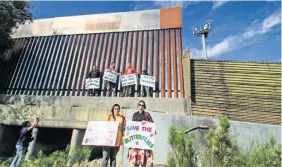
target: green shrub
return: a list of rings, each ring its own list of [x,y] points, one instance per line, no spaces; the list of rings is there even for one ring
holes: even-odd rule
[[[204,146],[197,146],[195,140],[193,132],[188,136],[184,133],[184,129],[180,129],[180,133],[177,133],[176,129],[173,125],[169,131],[169,145],[170,151],[167,157],[167,163],[169,167],[197,167],[195,166],[204,167],[281,167],[281,144],[277,144],[275,138],[271,137],[269,141],[263,144],[255,143],[253,141],[249,150],[240,150],[238,146],[233,137],[230,136],[229,131],[230,125],[229,121],[227,117],[221,117],[219,120],[219,126],[211,126],[208,131],[204,138]]]
[[[169,138],[170,152],[168,155],[168,160],[167,158],[168,166],[171,167],[182,167],[187,166],[192,167],[196,167],[197,162],[196,159],[196,153],[194,147],[194,145],[195,137],[193,133],[190,136],[186,137],[185,131],[182,127],[179,132],[177,132],[175,127],[174,126],[170,128],[169,134]]]
[[[63,151],[56,151],[54,152],[48,156],[44,155],[41,150],[35,157],[32,157],[28,160],[23,162],[21,166],[22,167],[66,167],[68,163],[71,167],[75,163],[77,167],[81,163],[85,164],[88,163],[88,159],[91,153],[91,149],[88,147],[84,147],[77,149],[69,154],[69,147],[67,147],[67,149]],[[9,167],[13,158],[14,157],[12,157],[7,160],[2,162],[0,162],[0,167]]]

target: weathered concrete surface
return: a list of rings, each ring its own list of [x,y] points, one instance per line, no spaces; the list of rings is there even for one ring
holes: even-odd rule
[[[77,107],[92,108],[107,109],[111,109],[113,104],[120,104],[122,108],[131,109],[136,109],[137,105],[140,100],[145,100],[147,107],[150,111],[157,111],[178,113],[190,115],[190,99],[183,99],[179,98],[175,99],[145,98],[118,97],[96,97],[74,96],[39,96],[17,95],[6,95],[0,94],[0,103],[5,104],[29,105],[40,106],[66,107]]]
[[[154,164],[165,164],[168,151],[168,144],[169,128],[173,125],[180,127],[185,127],[185,129],[189,129],[199,125],[205,126],[214,125],[218,124],[220,122],[216,119],[206,118],[201,117],[189,116],[181,116],[174,114],[151,112],[153,119],[156,124],[156,128],[157,134],[155,137]],[[265,143],[272,136],[276,138],[277,142],[281,143],[281,126],[276,125],[272,125],[253,123],[233,121],[230,121],[231,126],[230,128],[231,134],[236,140],[240,148],[244,149],[249,148],[252,141],[256,141],[260,143]],[[195,132],[197,144],[200,146],[203,145],[203,137],[207,130],[196,130]],[[128,148],[124,148],[123,153],[123,166],[130,166],[127,162],[127,156]],[[126,110],[125,115],[128,121],[132,119],[132,116],[135,110]]]
[[[11,125],[16,125],[20,126],[22,122],[26,120],[31,118],[32,116],[36,116],[40,118],[39,127],[58,128],[69,128],[86,129],[89,120],[94,120],[99,121],[106,120],[107,115],[111,113],[109,109],[97,109],[93,108],[73,107],[62,107],[42,106],[20,105],[6,105],[0,104],[0,124]]]

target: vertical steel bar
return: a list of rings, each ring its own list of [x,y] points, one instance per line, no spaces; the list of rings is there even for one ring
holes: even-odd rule
[[[178,53],[179,61],[180,81],[180,86],[181,98],[184,98],[185,94],[184,96],[184,88],[183,71],[182,56],[182,42],[181,29],[178,29]]]
[[[139,49],[138,62],[138,63],[137,67],[135,67],[137,71],[137,73],[141,73],[142,66],[143,52],[143,31],[141,31],[140,34],[141,38],[140,39],[140,43],[139,47],[140,45]]]
[[[166,37],[167,41],[167,73],[168,75],[167,80],[168,94],[168,98],[171,98],[172,97],[171,86],[171,51],[170,49],[171,45],[170,41],[170,37],[171,33],[169,28],[167,31]]]
[[[150,69],[148,70],[149,74],[153,76],[154,74],[153,70],[154,72],[154,62],[153,61],[155,56],[154,53],[154,31],[151,31],[151,36],[150,43],[151,41],[150,56]]]
[[[171,30],[173,31],[172,34],[172,40],[173,56],[173,65],[174,81],[174,98],[178,98],[178,85],[177,70],[177,63],[176,48],[176,34],[175,29]]]
[[[148,69],[147,64],[148,66],[148,50],[149,40],[149,36],[148,31],[145,31],[144,36],[145,36],[144,39],[144,45],[145,43],[144,49],[144,53],[145,51],[143,61],[144,61],[143,66],[141,69],[142,70],[143,69],[147,70]]]
[[[161,68],[161,74],[162,72],[161,81],[161,97],[164,98],[165,98],[165,90],[166,92],[165,83],[165,30],[161,30],[161,43],[162,49],[161,47],[162,51],[161,64],[162,65]]]
[[[127,33],[129,32],[124,32],[125,36],[124,34],[123,46],[122,63],[121,62],[122,67],[121,68],[125,69],[126,67],[126,62],[127,48],[128,34]]]
[[[115,38],[116,37],[114,41],[114,50],[112,55],[111,62],[115,62],[116,60],[116,58],[118,54],[118,50],[119,38],[119,33],[114,33]]]
[[[160,87],[159,84],[159,80],[160,82],[159,77],[160,79],[159,72],[159,62],[160,64],[159,59],[160,54],[159,47],[159,42],[160,44],[159,39],[159,35],[160,31],[158,30],[156,30],[156,59],[155,63],[156,67],[156,76],[155,74],[156,78],[156,82],[158,86],[159,87]],[[159,88],[156,93],[156,96],[159,97]]]
[[[131,62],[132,64],[132,56],[133,56],[132,52],[133,48],[132,50],[133,46],[133,32],[130,32],[129,41],[129,51],[128,58],[127,62]]]
[[[134,32],[135,37],[134,48],[133,63],[132,63],[135,68],[137,67],[137,62],[136,59],[137,61],[138,50],[138,46],[139,36],[139,32]]]

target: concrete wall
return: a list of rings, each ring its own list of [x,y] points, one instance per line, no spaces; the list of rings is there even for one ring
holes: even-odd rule
[[[156,123],[156,128],[157,134],[155,138],[155,143],[154,160],[155,164],[165,164],[168,151],[167,139],[169,134],[168,134],[170,126],[175,125],[179,127],[185,127],[187,130],[198,125],[207,126],[213,124],[218,124],[219,122],[217,119],[205,118],[193,116],[181,116],[174,114],[152,112],[151,114],[155,123]],[[260,143],[265,143],[273,135],[277,140],[277,142],[281,143],[281,126],[275,125],[269,125],[253,123],[233,121],[230,121],[231,125],[230,129],[231,131],[231,135],[235,138],[238,143],[239,147],[244,149],[249,148],[252,141],[257,141]],[[197,143],[202,146],[202,139],[203,135],[208,131],[206,130],[196,130],[195,132]],[[124,147],[123,154],[123,166],[129,166],[127,163],[127,155],[128,149]],[[132,117],[134,110],[126,110],[126,119],[131,121]]]
[[[0,104],[0,124],[11,125],[19,125],[22,121],[27,119],[34,115],[40,117],[40,124],[38,141],[40,146],[40,129],[48,127],[54,128],[77,129],[85,129],[89,120],[105,120],[106,116],[110,113],[110,109],[113,103],[118,103],[127,108],[122,111],[127,120],[131,120],[133,114],[136,110],[136,105],[139,99],[137,98],[95,98],[91,97],[87,98],[73,97],[54,97],[40,96],[36,97],[32,96],[12,96],[9,98],[6,96],[2,96],[2,101],[8,104]],[[156,145],[154,153],[155,164],[165,164],[166,158],[168,151],[167,138],[168,140],[168,132],[171,125],[181,126],[189,129],[198,125],[205,125],[218,124],[218,120],[214,119],[192,116],[187,116],[183,106],[188,103],[182,99],[166,99],[162,100],[158,99],[146,99],[147,107],[153,118],[156,125],[157,134],[155,140]],[[241,148],[248,148],[253,140],[262,143],[266,142],[273,135],[280,143],[281,139],[281,126],[233,121],[231,121],[231,133],[235,138]],[[126,157],[128,149],[124,148],[119,153],[118,163],[122,163],[126,166],[128,166]],[[196,138],[199,145],[202,145],[202,138],[206,131],[207,130],[196,131]],[[49,129],[48,132],[43,130],[44,136],[54,137],[51,134],[57,130],[55,129]],[[56,146],[57,142],[50,142],[58,148],[57,146],[64,144],[68,139],[64,138],[61,143]],[[68,131],[66,136],[70,138],[70,131]],[[49,142],[41,140],[41,142],[46,144]],[[103,107],[106,109],[100,108],[96,107]],[[3,100],[3,97],[8,99]],[[153,112],[151,108],[155,109]]]
[[[36,106],[41,106],[64,107],[80,107],[89,108],[110,109],[115,104],[120,104],[122,108],[129,109],[136,109],[137,105],[140,100],[145,100],[147,107],[150,111],[157,111],[177,113],[187,114],[190,115],[190,100],[188,99],[172,98],[168,99],[166,98],[162,99],[158,98],[133,98],[125,97],[121,98],[109,97],[99,97],[65,96],[39,96],[17,95],[8,95],[0,94],[0,103],[5,104],[29,105]]]

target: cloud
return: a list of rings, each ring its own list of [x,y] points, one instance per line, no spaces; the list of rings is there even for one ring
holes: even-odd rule
[[[222,6],[228,2],[229,1],[217,1],[213,2],[212,10],[213,9],[214,10]]]
[[[188,6],[188,4],[191,4],[192,2],[181,0],[168,0],[170,1],[166,0],[155,0],[154,3],[154,5],[160,8],[175,7],[180,7],[184,8]]]
[[[137,3],[136,5],[131,8],[135,11],[144,10],[148,10],[152,9],[152,6],[146,5],[148,4]]]
[[[281,16],[280,11],[277,11],[263,20],[263,21],[259,23],[251,24],[251,27],[248,27],[245,32],[242,33],[237,35],[232,35],[227,37],[222,41],[216,44],[212,47],[207,46],[208,57],[212,57],[221,55],[228,52],[232,51],[236,49],[242,48],[252,43],[256,36],[265,34],[271,31],[272,28],[280,24],[281,24]],[[203,58],[200,53],[201,53],[201,50],[194,48],[192,48],[192,57],[195,58]]]

